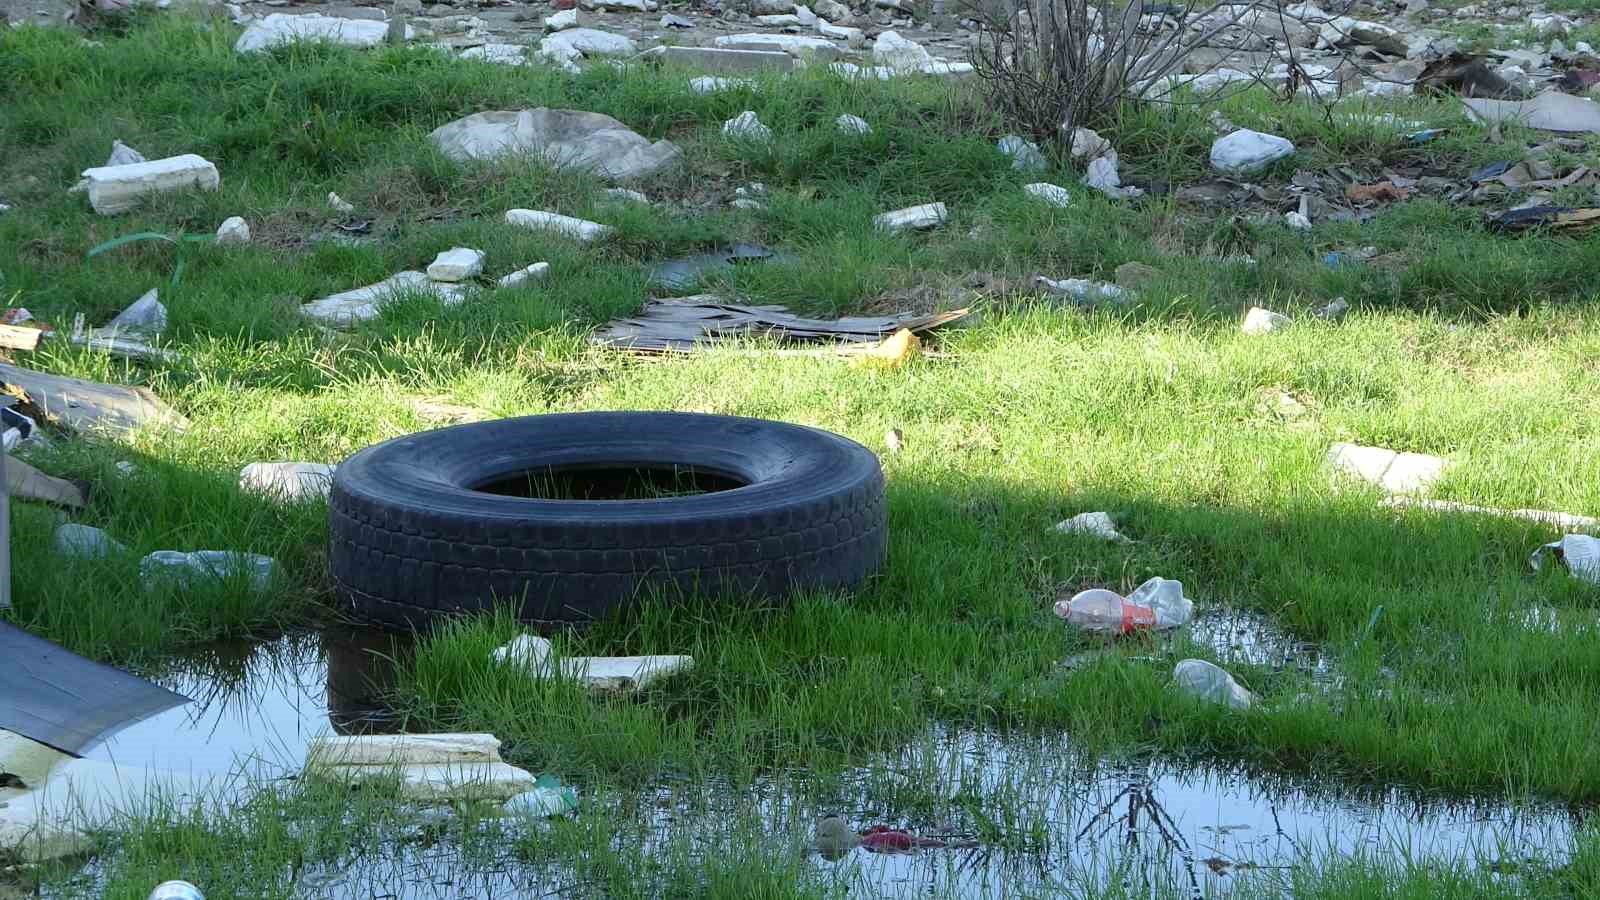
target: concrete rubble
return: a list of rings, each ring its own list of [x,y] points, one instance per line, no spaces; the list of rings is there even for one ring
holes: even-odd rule
[[[535,788],[535,775],[502,761],[499,752],[501,741],[487,733],[444,733],[324,737],[313,740],[306,750],[304,772],[308,776],[349,785],[394,783],[401,798],[419,802],[442,802],[458,800],[483,800],[504,801]]]
[[[613,118],[598,113],[541,107],[532,110],[479,112],[439,127],[429,137],[445,156],[457,161],[493,161],[513,155],[533,155],[555,167],[587,170],[614,181],[649,177],[676,163],[682,155],[677,145],[665,140],[652,142]]]
[[[874,226],[882,231],[895,232],[910,230],[923,230],[932,228],[947,222],[948,214],[945,204],[936,202],[883,213],[874,218]]]
[[[452,283],[466,281],[476,277],[483,272],[485,255],[482,251],[463,247],[456,247],[439,253],[425,271],[430,281]]]
[[[611,227],[597,223],[546,211],[538,211],[523,209],[511,209],[505,215],[506,223],[534,230],[549,231],[583,242],[591,242],[599,239],[610,233]]]
[[[497,663],[518,668],[535,677],[557,677],[574,680],[599,693],[635,693],[646,688],[656,680],[692,669],[693,657],[680,655],[660,655],[617,657],[559,657],[554,654],[549,641],[537,635],[523,634],[493,651],[490,657]]]
[[[278,502],[293,503],[326,498],[330,490],[335,467],[331,464],[307,462],[259,462],[246,465],[239,474],[239,486],[242,491],[261,495]]]
[[[251,235],[248,224],[242,217],[232,216],[225,220],[216,231],[216,242],[220,245],[234,245],[250,243]]]
[[[334,294],[306,304],[302,308],[302,314],[331,327],[344,327],[377,318],[383,305],[398,296],[408,293],[431,294],[448,306],[458,304],[466,299],[462,286],[432,281],[424,272],[402,271],[378,283]]]
[[[128,211],[149,195],[171,191],[193,189],[216,191],[220,185],[220,176],[214,164],[198,155],[186,154],[179,156],[129,164],[89,168],[82,173],[91,206],[98,214],[112,215]]]
[[[237,53],[251,53],[298,41],[324,41],[354,47],[374,47],[384,42],[388,27],[386,22],[325,16],[316,13],[297,15],[274,13],[250,24],[236,42],[234,48]],[[415,36],[415,31],[407,26],[405,36],[408,41]]]
[[[549,262],[538,262],[503,276],[496,281],[496,288],[511,288],[530,281],[542,280],[548,277],[550,270]]]
[[[1449,465],[1447,460],[1430,455],[1395,451],[1387,448],[1364,446],[1348,443],[1335,443],[1327,453],[1327,461],[1337,472],[1377,486],[1390,494],[1409,494],[1423,491],[1444,474]]]
[[[755,112],[747,110],[735,117],[726,121],[722,127],[722,134],[726,137],[741,140],[763,143],[770,142],[773,136],[771,129],[761,123]]]

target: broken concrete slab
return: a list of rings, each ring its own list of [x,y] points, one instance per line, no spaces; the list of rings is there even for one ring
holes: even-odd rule
[[[539,211],[523,209],[511,209],[505,215],[505,221],[509,224],[534,230],[551,231],[582,242],[591,242],[602,238],[613,230],[608,226],[590,221],[546,211]]]
[[[465,49],[460,54],[461,59],[478,60],[503,65],[521,66],[528,63],[526,47],[516,44],[489,43]]]
[[[250,24],[236,42],[234,48],[237,53],[250,53],[297,41],[312,40],[325,41],[351,47],[374,47],[384,42],[388,27],[385,22],[334,17],[317,14],[296,15],[273,13]],[[407,26],[405,37],[407,41],[414,37],[414,30]]]
[[[1515,101],[1480,98],[1461,98],[1469,117],[1478,122],[1491,125],[1506,123],[1560,133],[1583,133],[1600,134],[1600,105],[1591,100],[1555,91],[1548,91],[1526,101]]]
[[[1440,477],[1448,467],[1448,461],[1439,457],[1347,443],[1335,443],[1327,454],[1328,463],[1337,471],[1378,486],[1389,493],[1412,493],[1424,490]]]
[[[923,47],[915,42],[905,38],[894,31],[884,31],[879,34],[873,45],[873,60],[876,65],[899,71],[921,71],[934,62],[932,55]]]
[[[726,74],[768,71],[783,72],[793,71],[799,62],[794,56],[780,50],[756,50],[707,47],[659,46],[642,53],[640,59],[691,68],[710,73]]]
[[[691,92],[700,95],[707,95],[736,89],[756,90],[758,86],[754,81],[747,79],[712,76],[700,76],[690,80],[689,85]]]
[[[501,277],[496,282],[496,287],[501,288],[514,287],[531,280],[541,280],[547,277],[550,271],[550,266],[548,262],[538,262]]]
[[[874,218],[874,227],[889,232],[929,229],[944,223],[948,219],[947,208],[943,202],[935,202],[901,209],[881,214]]]
[[[533,155],[556,167],[586,170],[614,180],[646,178],[677,162],[681,155],[679,148],[665,139],[653,143],[615,119],[598,113],[541,107],[532,110],[483,112],[459,119],[433,130],[429,138],[448,157],[456,161],[479,160],[491,161],[512,155]]]
[[[162,192],[190,189],[213,191],[220,187],[220,176],[214,164],[195,154],[183,155],[127,165],[89,168],[82,173],[92,208],[101,215],[113,215],[132,209],[146,196]]]
[[[131,431],[150,424],[180,431],[187,430],[190,423],[146,388],[105,384],[43,373],[0,363],[0,379],[12,393],[21,395],[48,418],[66,427],[82,432],[111,431]]]
[[[662,655],[615,657],[553,657],[549,641],[539,636],[523,634],[492,652],[491,657],[495,662],[516,666],[534,677],[548,677],[557,670],[560,677],[580,682],[593,691],[605,693],[633,693],[642,690],[654,681],[693,668],[693,657],[678,655]]]
[[[266,496],[278,502],[292,503],[327,498],[336,466],[331,464],[308,462],[259,462],[247,465],[240,471],[239,484],[241,490]]]
[[[382,306],[401,294],[409,292],[434,294],[445,306],[457,305],[465,299],[465,287],[431,281],[423,272],[402,271],[381,282],[338,293],[304,304],[301,309],[302,314],[332,327],[344,327],[376,318],[380,314]]]
[[[309,767],[364,765],[387,766],[418,763],[493,762],[502,760],[499,752],[502,742],[490,733],[430,733],[414,734],[340,736],[319,737],[311,741],[306,752],[305,764]]]
[[[746,33],[721,36],[713,40],[716,47],[739,50],[778,51],[800,59],[834,60],[842,55],[842,50],[829,39],[799,35],[760,33]]]
[[[439,253],[434,260],[427,268],[426,273],[429,279],[435,282],[445,282],[450,283],[466,281],[481,274],[483,270],[485,255],[482,251],[463,247],[456,247]]]
[[[632,56],[637,53],[637,45],[631,38],[596,29],[579,27],[562,30],[549,35],[541,40],[538,50],[541,56],[558,59]]]
[[[320,738],[308,745],[304,770],[307,775],[353,785],[396,782],[401,798],[426,802],[461,800],[505,800],[532,789],[538,781],[532,774],[501,761],[499,754],[500,741],[491,734],[454,734],[388,735]]]

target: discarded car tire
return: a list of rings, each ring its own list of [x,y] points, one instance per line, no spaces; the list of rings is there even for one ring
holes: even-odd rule
[[[857,585],[880,568],[886,554],[886,514],[881,467],[869,449],[835,434],[798,425],[735,417],[661,412],[598,412],[527,417],[468,424],[402,437],[360,451],[337,467],[330,495],[330,563],[338,597],[357,614],[394,625],[419,627],[443,615],[510,607],[530,623],[585,623],[646,597],[723,596],[778,600],[799,589],[838,589]]]

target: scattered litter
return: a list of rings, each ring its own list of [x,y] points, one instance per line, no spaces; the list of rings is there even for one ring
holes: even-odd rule
[[[1508,210],[1489,217],[1488,224],[1495,230],[1507,233],[1515,233],[1537,228],[1547,228],[1557,231],[1586,232],[1600,225],[1600,208],[1578,208],[1559,206],[1542,205]]]
[[[578,11],[574,9],[566,9],[545,18],[543,22],[544,30],[548,32],[557,32],[578,26]]]
[[[758,86],[756,82],[749,79],[714,76],[700,76],[690,79],[689,86],[691,91],[696,94],[705,95],[734,90],[756,90]]]
[[[1053,279],[1043,276],[1037,276],[1034,283],[1052,293],[1072,298],[1080,303],[1092,303],[1100,301],[1118,302],[1127,298],[1127,292],[1117,285],[1088,279]]]
[[[513,796],[503,804],[502,809],[506,814],[544,818],[564,815],[577,809],[578,801],[576,791],[553,776],[547,774],[539,776],[533,789]]]
[[[885,31],[880,33],[873,45],[873,62],[878,66],[886,67],[893,70],[921,70],[934,61],[929,51],[915,42],[904,38],[894,31]]]
[[[355,211],[354,205],[344,200],[336,192],[329,192],[326,199],[327,204],[337,212],[344,214],[349,214]]]
[[[302,502],[314,499],[322,499],[328,496],[335,467],[331,464],[307,462],[258,462],[249,464],[241,470],[239,480],[240,490],[264,495],[280,502]]]
[[[146,157],[137,150],[126,145],[119,139],[114,139],[111,153],[105,165],[106,167],[129,165],[146,162]]]
[[[68,336],[71,343],[94,351],[131,359],[171,362],[181,358],[178,354],[162,350],[148,343],[147,338],[153,332],[109,326],[97,329],[87,327],[84,316],[80,313],[75,317],[72,329]],[[155,295],[153,290],[147,297]],[[163,307],[161,313],[163,317],[165,312]]]
[[[1081,183],[1113,199],[1132,199],[1142,196],[1144,191],[1138,187],[1121,185],[1116,154],[1112,152],[1093,159],[1088,163],[1087,172]]]
[[[1314,310],[1313,315],[1318,318],[1331,321],[1340,319],[1348,312],[1350,305],[1343,296],[1335,298],[1325,305]]]
[[[893,368],[903,364],[909,360],[921,355],[922,349],[921,341],[910,330],[902,328],[858,355],[859,362]]]
[[[401,294],[408,292],[431,294],[447,306],[461,303],[465,298],[465,286],[431,281],[423,272],[402,271],[381,282],[328,296],[305,304],[301,309],[303,315],[333,327],[344,327],[376,318],[380,314],[382,306]]]
[[[889,453],[894,454],[898,454],[903,449],[904,443],[903,432],[898,428],[890,428],[885,435],[885,445]]]
[[[476,277],[482,273],[485,256],[483,252],[472,248],[456,247],[449,250],[441,252],[427,268],[426,273],[429,279],[436,282],[452,283],[465,281]]]
[[[948,218],[946,206],[941,202],[937,202],[910,207],[881,214],[874,218],[874,227],[891,233],[907,230],[922,230],[932,228],[944,223]]]
[[[1184,596],[1182,582],[1153,576],[1126,598],[1111,590],[1098,588],[1081,591],[1068,600],[1058,599],[1054,605],[1055,614],[1083,631],[1110,634],[1125,634],[1144,629],[1169,630],[1187,624],[1193,617],[1193,602]]]
[[[1075,161],[1091,161],[1106,155],[1115,153],[1110,142],[1092,129],[1079,127],[1074,130],[1070,146],[1070,154]]]
[[[842,114],[835,119],[836,130],[840,133],[851,135],[869,135],[873,133],[872,126],[862,118],[851,114]]]
[[[1242,129],[1215,139],[1210,152],[1210,161],[1213,167],[1227,174],[1249,174],[1260,170],[1274,162],[1292,155],[1296,151],[1293,143],[1284,138],[1247,129]]]
[[[1547,557],[1552,556],[1565,563],[1572,575],[1588,583],[1600,586],[1600,539],[1585,534],[1567,534],[1559,541],[1546,544],[1535,550],[1530,559],[1530,564],[1534,570],[1540,570]]]
[[[1415,91],[1419,94],[1454,94],[1470,98],[1491,98],[1518,99],[1518,94],[1505,80],[1491,70],[1483,58],[1460,53],[1452,53],[1428,64],[1415,81]]]
[[[1347,199],[1356,204],[1367,204],[1381,202],[1402,201],[1410,198],[1413,188],[1397,186],[1389,180],[1372,184],[1351,184],[1346,187],[1345,192]]]
[[[1395,508],[1416,508],[1436,512],[1467,513],[1522,519],[1570,531],[1600,530],[1600,520],[1592,517],[1538,509],[1503,509],[1471,505],[1455,501],[1423,499],[1401,496],[1387,497],[1383,504]]]
[[[1073,535],[1093,536],[1117,543],[1131,543],[1130,539],[1118,532],[1109,513],[1100,511],[1083,513],[1058,523],[1054,529],[1059,533]]]
[[[10,496],[18,499],[38,501],[80,510],[86,505],[84,490],[72,482],[44,474],[25,462],[14,458],[7,458],[4,467],[5,482]]]
[[[1287,316],[1258,307],[1252,307],[1247,313],[1242,324],[1242,332],[1248,335],[1260,335],[1277,331],[1292,325],[1292,320]]]
[[[102,529],[75,523],[65,523],[57,527],[53,536],[53,545],[56,553],[65,557],[83,559],[101,559],[116,556],[126,555],[129,551],[127,547],[118,542]]]
[[[868,852],[879,854],[904,854],[920,849],[972,849],[980,846],[976,840],[953,840],[919,836],[907,831],[883,825],[873,826],[857,833],[840,816],[830,815],[818,820],[815,831],[814,847],[821,856],[829,860],[839,860],[858,847]]]
[[[1600,103],[1556,91],[1548,91],[1526,101],[1503,100],[1482,98],[1464,98],[1462,102],[1472,120],[1486,124],[1516,124],[1537,129],[1563,133],[1583,133],[1600,134]]]
[[[205,900],[203,893],[194,885],[188,881],[178,880],[170,880],[157,885],[148,896],[147,900]]]
[[[505,215],[505,221],[509,224],[534,230],[550,231],[583,242],[591,242],[602,238],[611,232],[610,226],[551,212],[522,209],[511,209]]]
[[[1284,221],[1286,226],[1296,231],[1305,232],[1312,230],[1313,226],[1310,220],[1304,213],[1297,211],[1291,211],[1284,214]]]
[[[141,199],[150,194],[194,188],[214,192],[220,185],[220,177],[214,164],[197,155],[185,154],[179,156],[125,165],[90,168],[82,173],[91,206],[97,214],[110,215],[125,212],[135,207]]]
[[[164,331],[168,323],[168,316],[166,308],[159,300],[158,289],[152,289],[122,311],[107,324],[104,330],[113,332],[122,331],[156,334]]]
[[[1066,189],[1052,183],[1031,183],[1023,186],[1023,191],[1028,195],[1060,208],[1067,208],[1070,203],[1070,194]]]
[[[549,262],[538,262],[503,276],[496,281],[496,287],[503,288],[515,287],[529,281],[542,280],[549,276],[550,268]]]
[[[1440,477],[1448,466],[1448,461],[1439,457],[1347,443],[1335,443],[1327,454],[1327,461],[1335,470],[1378,486],[1390,494],[1412,493],[1425,489]]]
[[[667,140],[652,142],[610,116],[585,111],[542,107],[529,110],[480,112],[448,123],[430,132],[430,139],[446,157],[459,162],[472,160],[493,161],[510,156],[533,155],[556,167],[590,171],[610,180],[627,180],[650,177],[673,164],[682,156],[679,147]]]
[[[1249,709],[1257,698],[1238,683],[1228,672],[1207,661],[1195,659],[1185,659],[1176,664],[1173,674],[1176,685],[1185,692],[1196,697],[1239,710]]]
[[[506,800],[537,788],[538,782],[531,773],[503,762],[499,756],[500,741],[489,733],[444,733],[327,737],[315,738],[307,748],[304,768],[306,773],[353,784],[397,779],[402,798],[419,801],[472,800]]]
[[[620,657],[553,657],[550,641],[536,635],[522,634],[492,652],[492,661],[521,668],[535,677],[546,677],[559,670],[559,676],[581,682],[592,691],[604,693],[637,693],[655,680],[688,670],[693,666],[693,657],[662,655]]]
[[[146,388],[104,384],[37,372],[0,363],[0,379],[12,394],[19,394],[50,419],[80,432],[101,430],[128,431],[150,424],[181,431],[187,430],[190,422],[169,407]]]
[[[1048,168],[1048,164],[1037,145],[1018,135],[1012,134],[1001,138],[996,145],[999,152],[1011,160],[1013,170],[1042,170]]]
[[[278,575],[278,565],[272,557],[239,551],[203,550],[188,552],[164,550],[154,552],[141,559],[140,574],[146,590],[152,590],[162,583],[170,583],[182,589],[190,589],[205,581],[226,582],[236,578],[248,578],[250,589],[258,593],[266,591]]]
[[[0,347],[11,349],[32,351],[36,349],[45,335],[42,329],[30,327],[23,327],[10,324],[0,323]]]
[[[216,244],[221,245],[244,244],[250,242],[251,236],[248,224],[242,217],[234,216],[225,220],[216,231]]]
[[[771,129],[761,123],[755,112],[749,110],[745,110],[735,117],[725,122],[722,127],[722,134],[726,137],[763,143],[770,142],[773,135]]]
[[[727,303],[714,295],[699,295],[676,299],[647,301],[643,311],[635,317],[613,321],[590,337],[593,343],[642,352],[690,352],[721,340],[757,337],[787,341],[817,341],[853,345],[859,353],[864,345],[874,345],[903,328],[920,334],[962,319],[970,312],[966,309],[927,314],[908,313],[884,317],[850,317],[830,321],[798,317],[777,306],[752,307]]]

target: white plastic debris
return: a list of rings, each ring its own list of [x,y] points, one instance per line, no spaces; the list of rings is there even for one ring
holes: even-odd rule
[[[876,65],[886,67],[893,70],[919,70],[934,62],[932,56],[925,48],[913,41],[904,38],[894,31],[884,31],[877,38],[873,47],[873,60]]]
[[[835,119],[836,129],[839,133],[853,135],[870,135],[873,131],[872,126],[862,118],[851,114],[842,114]]]
[[[1347,443],[1335,443],[1327,454],[1328,462],[1335,470],[1375,485],[1390,493],[1413,493],[1427,488],[1443,474],[1449,464],[1445,459],[1428,455],[1395,451],[1387,448],[1363,446]]]
[[[345,327],[377,317],[385,304],[404,292],[426,293],[436,297],[446,306],[460,304],[465,298],[465,286],[431,281],[423,272],[402,271],[381,282],[328,296],[303,305],[301,314],[334,327]]]
[[[874,226],[881,230],[893,232],[928,229],[938,226],[947,220],[947,208],[942,202],[937,202],[910,207],[881,214],[874,218]]]
[[[1298,211],[1291,211],[1284,214],[1283,218],[1286,225],[1293,230],[1304,232],[1310,231],[1313,227],[1311,222],[1306,215]]]
[[[54,549],[60,555],[72,558],[89,559],[99,559],[127,554],[128,549],[101,529],[75,523],[66,523],[57,527],[53,536]]]
[[[997,149],[1012,161],[1012,168],[1016,170],[1042,170],[1048,167],[1048,163],[1037,145],[1018,135],[1012,134],[1001,138],[997,143]]]
[[[535,788],[538,782],[532,774],[501,761],[498,751],[501,742],[491,734],[454,734],[386,735],[351,737],[324,737],[313,740],[306,751],[305,772],[319,777],[350,784],[396,781],[401,798],[422,801],[471,800],[505,800]]]
[[[166,329],[168,322],[167,310],[159,300],[158,289],[151,289],[122,311],[108,323],[102,331],[109,332],[129,332],[151,334],[158,334]]]
[[[1568,534],[1559,541],[1543,545],[1531,554],[1530,565],[1536,570],[1541,569],[1546,559],[1551,556],[1565,563],[1572,576],[1591,584],[1600,585],[1600,540],[1590,535]]]
[[[1143,195],[1144,191],[1138,187],[1122,185],[1118,168],[1118,160],[1115,152],[1109,152],[1090,161],[1087,167],[1087,173],[1081,182],[1113,199],[1132,199]]]
[[[465,281],[482,274],[485,256],[483,252],[472,248],[456,247],[438,254],[433,262],[427,268],[426,273],[431,281],[452,283]]]
[[[1071,518],[1058,523],[1055,527],[1056,532],[1064,534],[1093,536],[1117,543],[1131,543],[1130,539],[1118,532],[1108,512],[1098,511],[1079,514]]]
[[[119,139],[114,139],[112,151],[105,165],[109,167],[135,164],[147,161],[146,157],[137,150],[125,144]]]
[[[183,880],[169,880],[156,885],[145,900],[205,900],[203,893],[193,883]]]
[[[216,232],[216,243],[220,245],[245,244],[249,242],[251,238],[249,226],[243,218],[238,216],[234,216],[226,219],[219,227]]]
[[[1068,207],[1070,202],[1070,194],[1066,189],[1052,183],[1031,183],[1023,186],[1023,191],[1029,195],[1054,206],[1062,208]]]
[[[505,221],[510,224],[535,230],[550,231],[583,242],[591,242],[604,237],[612,230],[609,226],[551,212],[522,209],[511,209],[505,215]]]
[[[549,677],[554,674],[584,683],[590,690],[601,692],[637,692],[656,679],[693,668],[693,657],[666,655],[617,657],[554,657],[549,641],[536,635],[523,634],[493,651],[491,657],[493,661],[525,670],[535,677]]]
[[[1080,302],[1120,301],[1126,298],[1127,292],[1118,285],[1087,279],[1052,279],[1040,275],[1035,281],[1036,285],[1056,294],[1069,297]]]
[[[1314,310],[1313,315],[1322,319],[1332,321],[1343,317],[1350,308],[1350,304],[1343,296],[1335,298],[1325,305]]]
[[[1193,602],[1184,596],[1182,582],[1155,576],[1144,583],[1126,598],[1108,589],[1098,588],[1081,591],[1068,600],[1058,600],[1054,605],[1055,615],[1084,631],[1109,634],[1125,634],[1144,629],[1169,630],[1186,624],[1193,619]]]
[[[503,288],[514,287],[530,280],[541,280],[549,275],[550,267],[549,262],[538,262],[501,277],[496,283],[496,287]]]
[[[1227,174],[1247,174],[1261,170],[1273,162],[1293,154],[1295,150],[1293,143],[1284,138],[1247,129],[1241,129],[1216,139],[1210,151],[1210,161],[1213,167]]]
[[[92,208],[99,214],[110,215],[124,212],[134,207],[144,197],[151,194],[185,189],[216,190],[220,184],[220,177],[214,164],[196,154],[185,154],[178,156],[138,163],[87,169],[82,173]]]
[[[534,789],[514,796],[502,804],[502,811],[509,815],[545,818],[563,815],[576,809],[578,802],[575,790],[549,778],[552,783],[546,784],[547,776],[539,778],[539,783]]]
[[[690,80],[689,85],[691,91],[696,94],[707,95],[721,92],[741,89],[756,90],[758,86],[756,82],[748,79],[723,77],[719,76],[698,76]]]
[[[1238,683],[1228,672],[1207,661],[1195,659],[1185,659],[1176,664],[1173,674],[1176,685],[1185,692],[1198,698],[1240,710],[1250,709],[1256,699],[1255,695]]]
[[[165,550],[151,553],[142,559],[140,565],[141,578],[148,591],[165,581],[187,589],[206,581],[227,582],[237,578],[246,578],[252,590],[258,592],[266,591],[277,576],[278,568],[276,561],[268,556],[237,551],[207,550],[187,552]]]
[[[264,495],[280,502],[300,502],[328,497],[335,468],[332,464],[308,462],[256,462],[246,466],[240,471],[239,484],[242,491]]]
[[[1287,316],[1258,307],[1252,307],[1247,313],[1241,327],[1244,333],[1250,335],[1260,335],[1276,331],[1287,327],[1292,324],[1292,320]]]
[[[1073,133],[1070,148],[1071,157],[1076,161],[1090,161],[1109,154],[1114,154],[1111,143],[1092,129],[1077,127]]]
[[[755,112],[747,110],[722,124],[722,134],[726,137],[763,143],[771,141],[773,135],[771,129],[761,123]]]
[[[330,192],[327,196],[327,204],[336,211],[344,214],[348,214],[355,211],[355,206],[344,200],[335,192]]]

